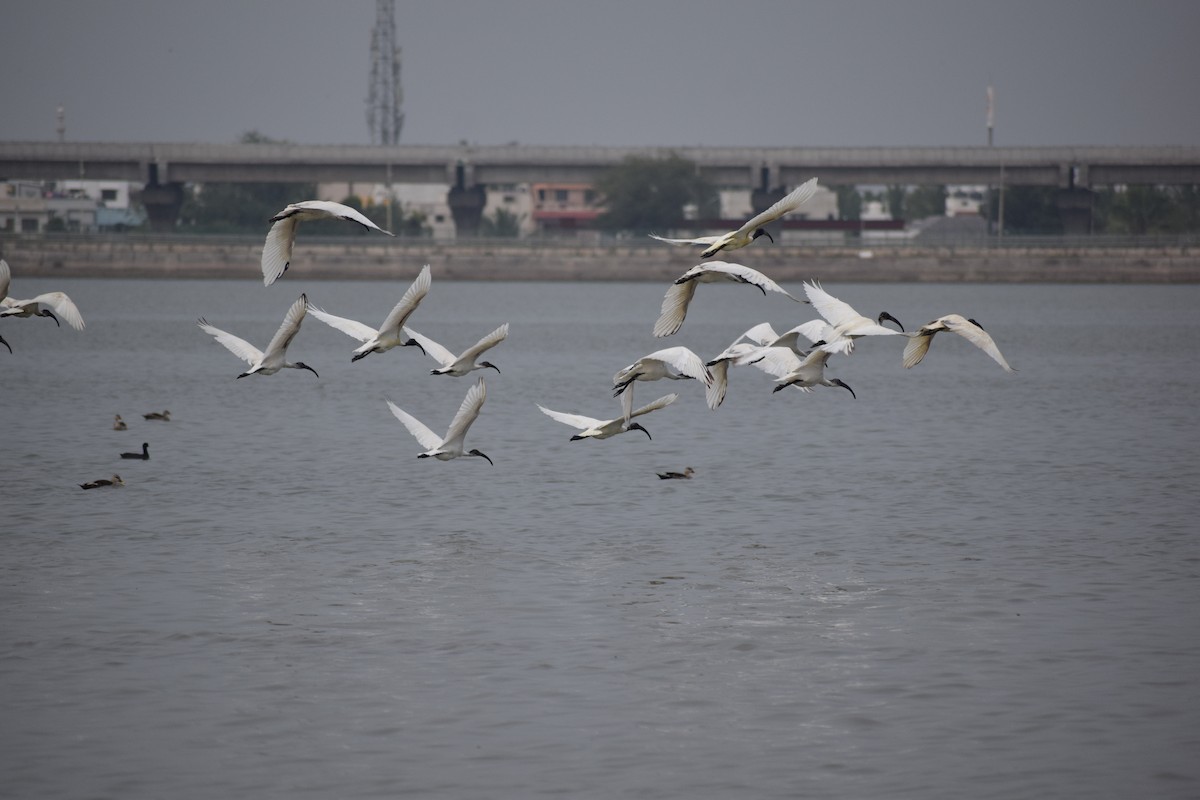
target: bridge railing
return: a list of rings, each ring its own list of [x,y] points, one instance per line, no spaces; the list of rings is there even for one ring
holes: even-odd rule
[[[939,234],[935,236],[896,236],[880,234],[850,235],[843,231],[825,232],[807,232],[801,237],[790,237],[775,245],[755,245],[759,247],[789,248],[882,250],[981,249],[1080,250],[1085,249],[1200,249],[1200,233],[1169,235],[1021,235]],[[465,237],[454,239],[434,239],[429,237],[329,236],[304,236],[304,244],[353,247],[359,245],[394,248],[484,247],[497,249],[524,248],[571,250],[610,247],[648,249],[670,247],[645,237],[590,234],[581,237],[541,236],[514,238]],[[73,233],[53,232],[31,233],[0,232],[0,254],[5,243],[33,242],[56,243],[73,246],[135,244],[166,247],[191,245],[224,246],[233,248],[262,246],[266,234],[156,233],[134,231],[119,233]]]

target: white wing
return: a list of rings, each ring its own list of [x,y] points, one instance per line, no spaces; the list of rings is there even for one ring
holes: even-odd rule
[[[791,373],[800,368],[802,361],[791,349],[776,347],[767,347],[756,351],[761,357],[749,357],[744,361],[738,363],[747,363],[776,378],[780,378]]]
[[[808,299],[820,315],[832,326],[836,327],[858,319],[863,316],[848,304],[826,293],[816,282],[810,283],[803,284]]]
[[[719,235],[702,237],[687,239],[678,239],[661,237],[655,234],[648,234],[651,238],[668,243],[678,245],[690,245],[705,246],[714,244],[723,237]]]
[[[362,342],[370,341],[375,338],[377,331],[364,323],[330,314],[310,305],[308,309],[309,313],[322,322]]]
[[[582,415],[555,411],[544,407],[539,404],[538,407],[544,414],[559,422],[579,430],[587,430],[603,425],[606,421],[593,418]]]
[[[923,334],[919,332],[913,335],[906,344],[902,354],[902,363],[905,368],[912,368],[921,362],[927,353],[931,344],[933,338],[933,334]]]
[[[11,281],[11,273],[10,268],[5,260],[0,259],[0,301],[7,297]]]
[[[490,333],[460,355],[457,360],[472,361],[479,355],[489,349],[494,347],[506,339],[508,333],[509,327],[508,323],[505,323],[498,328]]]
[[[486,387],[482,377],[468,391],[459,409],[451,423],[444,439],[441,443],[441,448],[460,450],[467,431],[478,416],[486,398]]]
[[[752,218],[739,228],[737,233],[746,234],[793,211],[813,196],[817,188],[817,178],[812,178],[775,203],[767,209]]]
[[[269,286],[285,272],[290,264],[298,217],[288,216],[274,223],[268,232],[264,245],[261,258],[264,286]]]
[[[197,325],[207,333],[215,337],[217,341],[232,353],[252,366],[260,361],[263,357],[263,353],[248,342],[234,335],[210,325],[204,318],[200,318]]]
[[[332,201],[311,200],[290,204],[283,214],[295,208],[301,210],[299,216],[313,218],[325,216],[358,223],[366,228],[375,230],[390,236],[395,235],[380,228],[376,224],[352,207]]]
[[[671,404],[677,400],[678,395],[674,393],[661,397],[642,407],[632,412],[627,416],[634,417],[644,415],[667,406]]]
[[[58,316],[76,330],[82,330],[85,326],[81,315],[77,307],[66,294],[60,291],[56,291],[39,295],[29,300],[18,302],[21,306],[35,303],[48,306],[54,310]]]
[[[422,447],[429,451],[439,448],[442,441],[440,437],[418,420],[395,405],[392,401],[388,400],[387,404],[393,414],[406,428]]]
[[[717,272],[731,276],[739,281],[753,285],[764,291],[776,292],[787,296],[797,302],[806,302],[793,296],[764,274],[757,270],[737,263],[718,261],[710,261],[702,264],[698,269],[702,272]]]
[[[946,329],[961,336],[985,352],[1004,369],[1010,372],[1015,371],[1007,362],[999,350],[991,336],[978,325],[957,314],[941,317],[941,322],[945,325]]]
[[[267,357],[282,356],[299,330],[307,309],[307,299],[305,294],[301,294],[299,298],[289,309],[280,327],[272,338],[265,351]]]
[[[417,277],[407,290],[401,299],[384,320],[379,329],[380,332],[400,329],[429,291],[431,283],[430,267],[427,263],[422,269]]]
[[[643,359],[656,359],[672,367],[680,373],[701,381],[708,387],[712,384],[713,378],[701,359],[692,351],[685,347],[673,347],[657,351],[648,355]]]
[[[666,293],[662,302],[660,315],[654,326],[653,333],[654,337],[663,337],[671,335],[677,332],[685,319],[688,307],[694,295],[697,285],[696,281],[688,281],[681,284],[672,284]]]
[[[405,327],[404,330],[408,336],[419,342],[425,353],[437,361],[444,367],[453,364],[457,359],[456,355],[440,344],[410,328]]]

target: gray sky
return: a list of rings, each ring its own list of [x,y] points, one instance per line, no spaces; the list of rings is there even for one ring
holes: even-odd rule
[[[721,0],[439,0],[397,1],[396,21],[403,62],[403,143],[448,144],[456,142],[582,145],[965,145],[986,143],[985,87],[995,86],[997,145],[1200,144],[1200,108],[1194,85],[1200,74],[1200,3],[1189,0],[989,0]],[[366,0],[77,0],[0,0],[0,140],[54,139],[56,106],[65,105],[69,140],[233,142],[247,129],[302,143],[369,143],[365,105],[374,4]]]

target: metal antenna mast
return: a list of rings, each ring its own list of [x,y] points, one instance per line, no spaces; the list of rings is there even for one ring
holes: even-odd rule
[[[371,64],[366,116],[372,144],[394,145],[398,143],[404,118],[401,108],[403,93],[400,81],[401,69],[400,49],[396,42],[394,15],[394,0],[376,0],[377,19],[371,33]]]

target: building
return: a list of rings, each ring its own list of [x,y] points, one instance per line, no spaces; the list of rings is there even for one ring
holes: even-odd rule
[[[137,227],[145,222],[145,212],[132,200],[136,191],[130,183],[122,181],[102,181],[70,180],[56,182],[10,181],[0,184],[0,231],[27,233],[58,231],[93,233]]]

